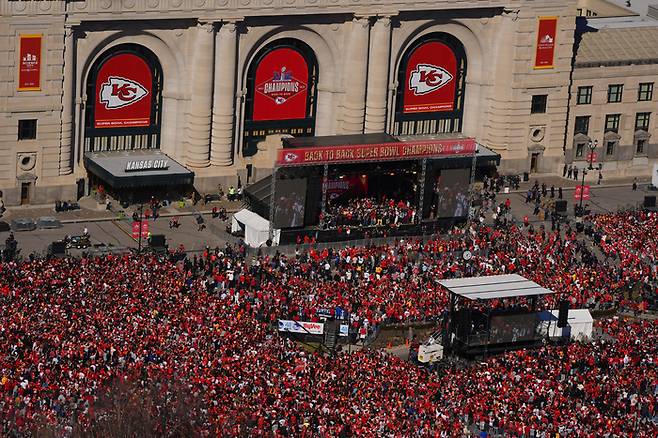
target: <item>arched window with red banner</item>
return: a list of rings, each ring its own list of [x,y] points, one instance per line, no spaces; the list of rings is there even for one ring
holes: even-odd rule
[[[396,108],[393,132],[396,135],[430,134],[456,132],[461,131],[462,125],[466,70],[466,58],[462,44],[453,36],[443,33],[433,33],[425,36],[414,43],[403,55],[398,71],[398,86],[396,94]]]
[[[160,145],[160,135],[162,96],[162,72],[160,64],[155,55],[145,47],[133,44],[125,44],[114,47],[103,54],[94,64],[90,70],[86,86],[87,100],[85,116],[85,152],[143,149],[158,149]]]
[[[255,155],[257,143],[272,134],[290,134],[296,136],[314,136],[318,68],[315,55],[309,46],[297,39],[282,39],[269,44],[258,53],[250,65],[247,74],[247,89],[242,156]]]

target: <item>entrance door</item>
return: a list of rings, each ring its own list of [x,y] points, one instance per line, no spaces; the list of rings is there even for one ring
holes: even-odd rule
[[[538,171],[539,165],[539,161],[540,153],[532,153],[531,157],[531,161],[530,168],[531,173],[537,173]]]
[[[79,178],[76,183],[77,193],[77,199],[75,200],[80,200],[81,198],[85,196],[84,189],[85,191],[85,181],[83,178]]]
[[[30,203],[30,193],[31,183],[29,182],[25,182],[21,183],[21,205],[25,205]]]

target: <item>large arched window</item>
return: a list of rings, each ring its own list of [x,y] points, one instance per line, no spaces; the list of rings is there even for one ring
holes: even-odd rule
[[[270,43],[259,52],[251,63],[247,73],[247,89],[243,143],[243,156],[251,156],[257,152],[257,143],[272,134],[290,134],[294,136],[313,136],[315,127],[315,109],[317,92],[318,70],[316,57],[311,48],[301,41],[294,39],[282,39]]]
[[[123,44],[112,48],[104,53],[93,65],[88,76],[86,86],[85,138],[84,152],[92,152],[143,149],[158,149],[160,144],[162,96],[162,69],[157,57],[145,47],[133,44]]]
[[[431,33],[421,38],[409,47],[403,55],[398,70],[398,87],[396,93],[396,105],[393,132],[396,135],[434,134],[439,133],[460,132],[462,128],[463,109],[466,73],[466,59],[464,49],[461,43],[451,35],[443,33]]]

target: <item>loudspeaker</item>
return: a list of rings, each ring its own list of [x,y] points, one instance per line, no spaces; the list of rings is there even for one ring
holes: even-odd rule
[[[559,305],[559,309],[557,327],[562,328],[567,326],[569,306],[569,302],[566,300],[562,300]]]
[[[152,247],[165,247],[166,245],[166,240],[165,235],[159,234],[158,234],[150,236],[149,245]]]
[[[555,203],[555,212],[558,213],[565,213],[567,210],[567,201],[565,200],[556,200]]]
[[[457,314],[457,337],[463,340],[467,338],[470,333],[471,329],[471,313],[470,309],[463,308],[459,310]]]
[[[51,245],[51,254],[54,255],[64,255],[66,251],[66,243],[62,241],[53,241]]]
[[[644,208],[655,208],[656,206],[656,197],[655,195],[653,196],[645,196],[644,199]]]

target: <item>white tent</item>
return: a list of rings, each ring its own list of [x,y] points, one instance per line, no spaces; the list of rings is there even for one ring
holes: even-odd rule
[[[257,248],[265,244],[269,237],[269,221],[265,219],[257,214],[246,209],[242,209],[233,215],[231,229],[232,233],[243,229],[245,237],[245,243],[252,247]],[[274,228],[273,233],[272,245],[278,245],[280,234],[280,230]]]
[[[545,324],[545,330],[549,330],[549,337],[564,337],[568,336],[572,339],[577,340],[588,340],[592,338],[593,324],[593,319],[588,309],[569,309],[567,321],[567,326],[563,328],[558,328],[557,325],[559,310],[553,310],[541,312],[540,317],[541,321]],[[550,329],[549,326],[548,321],[550,324]]]

